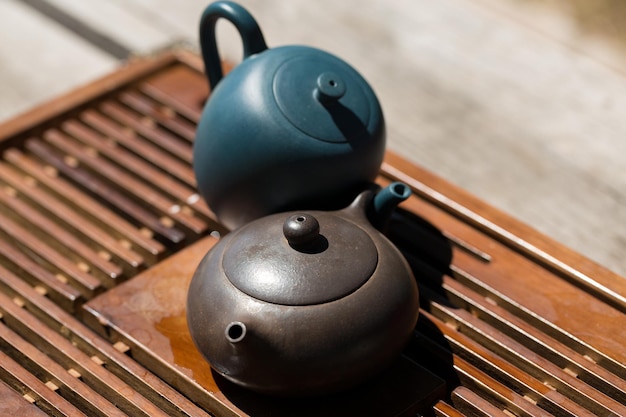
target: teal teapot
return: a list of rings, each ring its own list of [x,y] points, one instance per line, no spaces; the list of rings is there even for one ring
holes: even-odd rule
[[[343,60],[321,50],[304,46],[288,46],[267,48],[263,35],[255,19],[240,5],[226,1],[218,1],[208,6],[202,16],[200,26],[200,43],[211,94],[205,105],[198,127],[194,147],[193,166],[199,192],[222,223],[231,230],[270,213],[304,208],[309,209],[332,210],[344,207],[373,182],[381,166],[385,148],[385,131],[383,114],[375,93],[359,73]],[[223,75],[215,34],[216,21],[223,18],[233,23],[241,35],[244,54],[243,60],[227,75]]]

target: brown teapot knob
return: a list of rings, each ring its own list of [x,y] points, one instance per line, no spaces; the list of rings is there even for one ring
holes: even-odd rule
[[[291,246],[295,247],[302,246],[306,246],[317,241],[320,234],[320,226],[318,220],[312,215],[303,213],[291,216],[283,223],[283,234]]]

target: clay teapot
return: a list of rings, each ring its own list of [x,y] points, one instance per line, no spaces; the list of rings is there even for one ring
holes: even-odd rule
[[[395,183],[375,194],[370,190],[362,192],[348,207],[338,211],[299,211],[274,214],[253,221],[222,238],[204,257],[192,278],[187,298],[187,317],[190,333],[197,347],[215,371],[234,383],[262,393],[295,396],[335,392],[365,381],[383,369],[401,353],[416,325],[419,305],[418,290],[410,267],[400,252],[373,224],[383,226],[394,207],[411,193],[403,183]]]
[[[338,209],[345,206],[376,177],[383,159],[385,144],[385,132],[383,115],[375,93],[359,73],[344,61],[328,53],[307,46],[285,46],[268,49],[258,24],[244,8],[232,2],[219,1],[208,6],[200,21],[200,44],[211,91],[199,122],[194,149],[193,165],[199,192],[223,225],[233,229],[253,219],[272,213],[300,208]],[[216,22],[222,18],[233,23],[241,35],[244,53],[243,61],[224,77],[215,36]]]

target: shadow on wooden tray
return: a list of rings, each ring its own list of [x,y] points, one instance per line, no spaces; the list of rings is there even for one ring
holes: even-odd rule
[[[443,286],[443,277],[451,274],[450,267],[452,263],[453,254],[451,242],[439,229],[424,219],[415,214],[405,210],[397,209],[389,224],[386,235],[401,251],[409,263],[411,267],[419,287],[421,313],[419,317],[414,336],[405,350],[404,354],[429,371],[445,380],[446,388],[445,399],[449,400],[453,390],[461,384],[457,373],[454,367],[452,350],[448,342],[439,329],[423,312],[428,311],[432,301],[454,308],[458,307],[449,301]]]

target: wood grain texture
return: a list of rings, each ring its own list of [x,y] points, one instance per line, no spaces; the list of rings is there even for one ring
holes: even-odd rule
[[[86,385],[78,378],[70,374],[67,368],[54,361],[34,346],[25,340],[4,324],[0,324],[0,341],[5,351],[11,354],[32,373],[36,375],[43,375],[46,381],[50,381],[57,387],[71,397],[74,403],[88,414],[96,416],[112,416],[121,417],[127,415],[103,397],[95,390]]]
[[[51,415],[57,417],[78,417],[86,415],[34,376],[28,372],[4,352],[0,352],[0,369],[3,381],[8,381],[13,387],[8,386],[5,382],[0,382],[0,411],[1,415],[9,416],[40,417]],[[18,391],[24,394],[19,396]]]
[[[59,177],[57,171],[39,163],[16,149],[9,149],[4,154],[6,160],[11,162],[14,166],[22,170],[26,176],[33,178],[57,197],[63,199],[66,204],[87,215],[95,222],[101,225],[106,225],[111,236],[117,238],[121,241],[129,242],[129,245],[150,260],[156,260],[162,255],[165,249],[162,244],[149,237],[144,236],[137,227],[127,221],[119,215],[86,194],[64,179]]]
[[[140,365],[124,352],[119,351],[110,343],[90,330],[76,317],[66,312],[44,295],[28,285],[17,276],[6,271],[0,271],[0,281],[3,292],[13,297],[19,297],[28,311],[49,327],[63,336],[91,359],[83,358],[86,362],[90,361],[103,366],[110,372],[125,382],[134,389],[174,416],[188,416],[203,417],[207,415],[183,396],[146,369]],[[20,370],[19,377],[29,381],[33,378]]]

